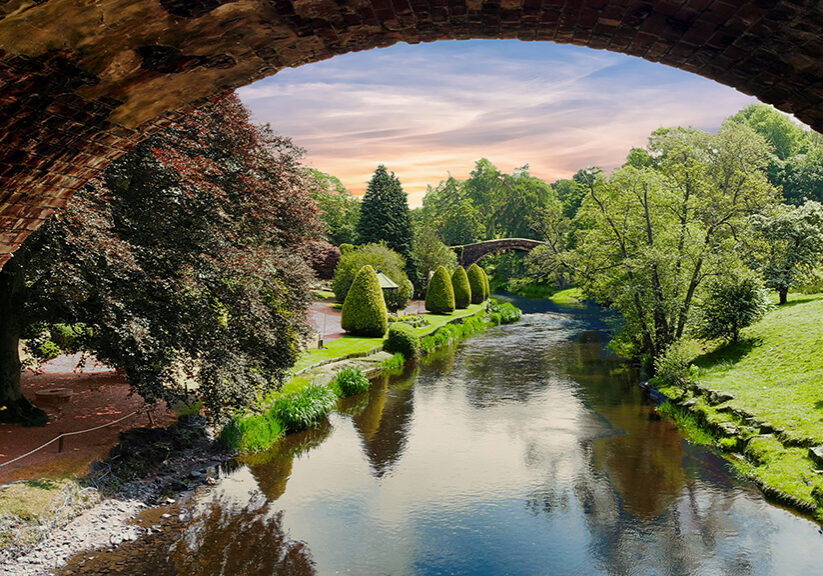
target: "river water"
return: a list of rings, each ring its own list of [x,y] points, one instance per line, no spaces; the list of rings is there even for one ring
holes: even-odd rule
[[[492,575],[823,575],[823,537],[814,523],[766,502],[756,488],[733,477],[724,458],[683,441],[672,424],[658,420],[637,386],[638,373],[607,351],[607,323],[599,309],[516,301],[527,312],[520,323],[493,328],[392,377],[379,379],[368,394],[349,400],[320,429],[288,437],[273,450],[224,469],[216,486],[198,496],[171,537],[148,539],[124,552],[98,557],[94,573],[215,575],[219,574]]]

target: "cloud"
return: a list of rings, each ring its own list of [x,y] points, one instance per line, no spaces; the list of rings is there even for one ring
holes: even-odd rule
[[[756,100],[699,76],[627,56],[572,46],[511,41],[468,41],[404,45],[335,57],[326,61],[288,70],[239,90],[240,97],[252,110],[257,120],[268,123],[306,149],[308,164],[339,177],[350,190],[361,193],[377,164],[384,163],[400,177],[413,205],[419,203],[427,184],[435,185],[450,174],[464,179],[478,159],[485,156],[505,171],[528,163],[532,173],[549,181],[569,176],[580,168],[596,164],[609,169],[622,163],[631,146],[644,146],[651,131],[663,126],[688,125],[703,129],[717,129],[722,119]]]

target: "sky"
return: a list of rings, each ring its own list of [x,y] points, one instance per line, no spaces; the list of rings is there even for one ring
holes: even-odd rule
[[[427,185],[435,186],[450,175],[461,179],[467,177],[477,159],[486,157],[504,172],[528,164],[532,174],[549,182],[569,177],[579,169],[597,165],[609,170],[622,164],[630,148],[645,145],[652,130],[668,126],[689,126],[714,132],[724,118],[757,100],[706,78],[634,57],[570,45],[509,40],[471,40],[412,45],[403,44],[341,56],[281,72],[237,91],[257,122],[267,123],[306,150],[305,163],[339,178],[352,193],[362,195],[375,168],[382,163],[399,177],[412,207],[420,205]]]

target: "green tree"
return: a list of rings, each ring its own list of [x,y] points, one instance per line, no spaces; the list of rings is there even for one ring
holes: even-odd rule
[[[369,337],[381,337],[386,333],[387,325],[387,310],[383,294],[375,270],[367,264],[359,270],[344,301],[341,313],[341,325],[344,330],[354,335]]]
[[[471,302],[474,304],[478,304],[483,302],[487,296],[485,284],[484,273],[478,264],[474,263],[469,268],[467,275],[469,282],[471,293]]]
[[[451,277],[445,267],[442,266],[437,268],[428,285],[425,301],[426,309],[430,312],[436,314],[451,314],[455,309],[455,297],[452,285]]]
[[[357,227],[360,211],[360,203],[354,198],[337,178],[313,169],[309,169],[308,174],[313,196],[320,211],[320,218],[323,224],[325,235],[329,242],[337,246],[345,243],[354,244],[358,242]]]
[[[587,294],[619,310],[626,322],[616,343],[622,352],[643,358],[648,368],[653,370],[653,362],[674,341],[683,335],[696,293],[707,277],[724,274],[737,259],[736,241],[746,228],[749,217],[774,204],[779,196],[765,175],[770,153],[767,142],[749,127],[737,122],[725,122],[717,134],[679,128],[657,130],[650,138],[649,151],[656,159],[656,168],[638,168],[628,165],[615,171],[609,179],[597,173],[588,182],[588,194],[577,217],[578,245],[570,261],[579,282]]]
[[[772,145],[775,154],[780,160],[784,160],[803,151],[806,144],[805,134],[801,126],[791,120],[788,115],[767,104],[753,104],[746,107],[730,118],[732,121],[741,123],[750,127],[763,137]]]
[[[382,272],[401,287],[408,281],[405,271],[405,261],[403,257],[382,243],[373,243],[358,246],[351,250],[343,253],[337,266],[332,283],[332,288],[338,301],[344,302],[351,285],[361,268],[368,265],[377,271]]]
[[[417,281],[418,276],[416,264],[413,253],[413,234],[409,212],[407,196],[403,191],[400,181],[393,173],[389,174],[384,165],[379,165],[368,185],[366,193],[361,204],[361,212],[357,227],[360,244],[383,242],[390,248],[404,257],[406,274],[413,283]]]
[[[4,406],[0,418],[26,417],[26,408],[19,399],[18,340],[27,331],[41,332],[44,323],[84,324],[87,328],[78,334],[80,344],[110,366],[124,369],[131,385],[149,402],[162,397],[171,401],[185,394],[185,385],[176,376],[180,367],[197,375],[198,393],[216,419],[233,407],[251,404],[258,395],[279,386],[299,354],[299,341],[307,332],[305,317],[310,299],[310,271],[301,254],[307,239],[317,236],[316,208],[308,192],[298,150],[290,141],[249,123],[249,115],[234,95],[216,99],[180,118],[114,162],[101,177],[76,193],[69,205],[32,234],[2,273],[0,301],[8,309],[0,311],[2,346],[0,374]]]
[[[700,308],[700,313],[696,332],[699,337],[706,340],[721,339],[737,343],[740,331],[761,319],[771,306],[767,294],[759,280],[750,274],[742,275],[730,273],[711,280],[708,284],[704,301]]]
[[[751,226],[757,238],[753,255],[754,265],[762,274],[768,287],[778,291],[780,304],[786,304],[787,294],[792,287],[809,279],[814,270],[818,267],[823,256],[823,205],[813,201],[809,201],[798,207],[781,205],[770,214],[757,214],[751,217]]]
[[[451,278],[455,301],[455,307],[463,309],[467,308],[472,303],[472,294],[468,277],[466,271],[462,266],[458,266],[454,271]]]
[[[439,239],[434,231],[428,227],[420,227],[415,230],[413,246],[414,255],[418,264],[418,269],[421,277],[427,281],[430,276],[439,266],[443,266],[448,270],[453,270],[457,265],[457,257],[454,251],[447,246]]]

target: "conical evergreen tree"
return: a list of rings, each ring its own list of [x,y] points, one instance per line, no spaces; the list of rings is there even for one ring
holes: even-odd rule
[[[462,266],[458,266],[454,271],[451,278],[455,299],[455,304],[456,308],[466,309],[471,304],[472,298],[472,293],[468,277],[465,270]]]
[[[341,325],[343,329],[351,334],[360,336],[381,337],[385,334],[387,327],[387,310],[383,294],[375,271],[371,266],[367,265],[362,267],[356,276],[346,296],[341,313]]]
[[[486,291],[486,287],[482,269],[475,263],[470,266],[467,275],[471,291],[471,302],[474,304],[482,303],[485,299]]]
[[[455,308],[455,303],[454,292],[450,276],[445,267],[439,266],[429,282],[425,300],[426,309],[430,312],[436,314],[449,314],[453,312]]]
[[[413,233],[410,219],[407,196],[403,191],[400,181],[393,173],[389,173],[384,165],[379,165],[371,179],[360,207],[360,216],[357,229],[360,244],[384,242],[391,249],[402,255],[406,260],[406,274],[416,287],[419,283],[416,261],[412,252]]]

